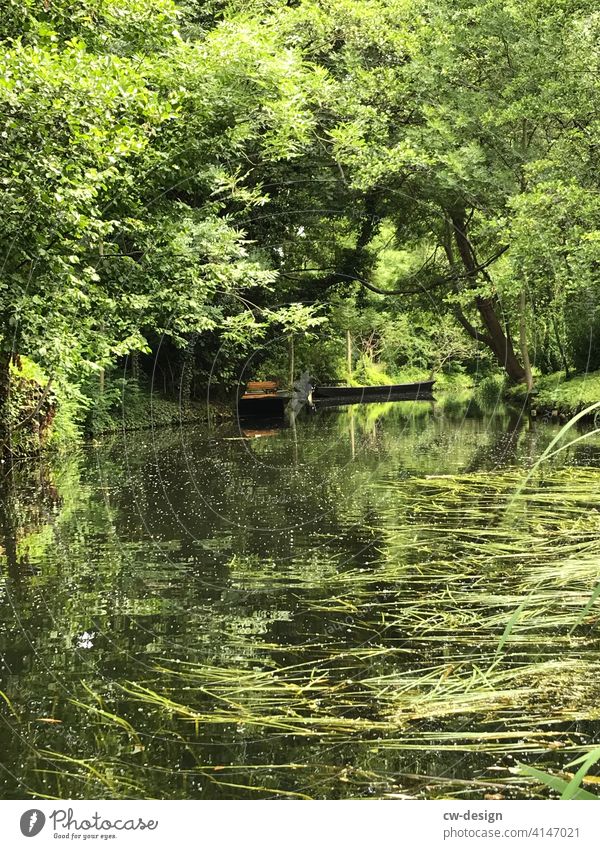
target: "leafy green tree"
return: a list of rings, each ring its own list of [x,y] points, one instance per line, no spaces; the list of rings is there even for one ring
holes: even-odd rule
[[[385,0],[309,0],[279,14],[277,22],[285,39],[325,72],[331,99],[319,113],[322,149],[318,182],[338,182],[334,194],[339,206],[349,206],[327,233],[338,246],[328,254],[332,272],[324,282],[360,279],[367,287],[400,296],[438,299],[473,339],[487,346],[513,381],[531,383],[528,301],[540,302],[526,275],[523,257],[527,244],[516,245],[518,208],[524,208],[549,163],[560,153],[557,164],[564,174],[580,170],[566,153],[577,150],[576,138],[593,118],[594,78],[584,70],[593,61],[596,25],[591,3],[560,4],[541,2],[499,4],[477,0],[459,3]],[[414,267],[385,289],[372,284],[378,261],[372,247],[384,221],[394,224],[397,246],[414,249]],[[586,96],[571,97],[581,74],[585,80]],[[325,198],[321,186],[313,186],[313,198]],[[421,263],[424,247],[429,254]]]
[[[3,271],[0,298],[0,421],[6,423],[9,392],[9,359],[14,352],[27,354],[53,376],[63,374],[74,380],[87,369],[100,370],[130,351],[147,349],[145,331],[165,333],[185,347],[194,335],[230,323],[233,316],[247,312],[248,301],[240,293],[273,284],[273,271],[246,240],[242,222],[264,202],[259,183],[244,185],[243,170],[253,158],[274,162],[296,157],[308,134],[312,116],[296,93],[306,72],[292,54],[278,49],[258,22],[223,26],[200,43],[184,42],[174,27],[178,10],[166,0],[152,5],[142,39],[142,5],[132,0],[122,3],[80,3],[70,12],[66,3],[35,9],[33,4],[13,4],[10,11],[28,19],[23,39],[11,38],[10,15],[5,22],[6,49],[0,62],[0,96],[5,117],[0,172],[5,198],[2,235]]]
[[[8,1],[0,14],[0,100],[4,121],[0,139],[0,184],[3,190],[0,295],[0,420],[6,445],[12,355],[27,354],[53,380],[76,382],[150,346],[163,336],[182,351],[182,374],[199,344],[206,355],[226,344],[229,364],[280,331],[299,338],[326,314],[337,333],[335,312],[316,308],[345,298],[363,345],[395,367],[415,363],[434,370],[447,360],[473,358],[473,345],[486,349],[512,380],[532,386],[538,348],[543,367],[592,367],[600,363],[596,344],[597,246],[597,14],[591,0],[503,0],[337,0],[173,2],[169,0]],[[458,345],[456,327],[467,333],[468,341]]]

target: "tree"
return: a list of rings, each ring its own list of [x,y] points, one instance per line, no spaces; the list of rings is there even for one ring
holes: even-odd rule
[[[74,6],[62,2],[41,8],[30,3],[12,4],[28,21],[22,39],[12,37],[10,18],[5,23],[6,50],[0,62],[0,96],[6,120],[0,174],[5,196],[2,235],[3,273],[0,297],[0,422],[8,422],[9,362],[13,352],[27,354],[53,375],[61,373],[76,381],[86,369],[100,370],[128,352],[147,349],[146,331],[167,334],[185,348],[193,335],[228,324],[234,315],[247,313],[249,301],[242,293],[273,284],[274,272],[246,238],[242,222],[264,203],[259,184],[244,186],[243,171],[252,157],[273,163],[294,157],[305,140],[312,116],[296,93],[306,72],[291,53],[279,50],[257,22],[222,26],[200,43],[184,42],[176,29],[177,9],[169,0],[155,0],[142,31],[142,5],[135,0],[103,4],[89,1]]]
[[[333,267],[324,284],[356,279],[373,290],[400,296],[439,298],[471,337],[488,347],[513,381],[531,383],[527,315],[528,283],[521,258],[523,246],[515,246],[515,215],[529,193],[535,192],[541,171],[582,121],[569,98],[577,83],[572,68],[580,72],[593,56],[595,24],[590,2],[566,5],[535,1],[517,5],[473,0],[459,4],[389,0],[306,2],[276,18],[284,39],[295,44],[326,74],[330,99],[319,112],[318,138],[322,141],[318,172],[310,160],[315,182],[329,182],[328,194],[351,207],[345,215],[345,226],[329,230],[339,249],[330,251]],[[384,291],[371,283],[377,260],[371,248],[383,221],[393,222],[399,247],[429,248],[429,259]],[[319,185],[313,185],[312,210],[327,197]],[[589,95],[594,95],[592,76],[584,74]],[[597,99],[575,98],[588,109]],[[562,156],[561,167],[573,168]],[[518,327],[519,346],[512,341]]]

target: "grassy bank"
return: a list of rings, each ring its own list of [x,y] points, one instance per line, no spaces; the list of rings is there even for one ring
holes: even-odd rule
[[[151,391],[147,387],[129,385],[108,403],[96,403],[87,414],[83,429],[86,436],[93,436],[122,431],[131,431],[206,422],[211,418],[223,419],[231,416],[231,411],[227,405],[223,404],[194,401],[182,405],[178,399],[170,398]]]
[[[414,367],[405,367],[396,371],[387,371],[383,364],[366,361],[361,362],[351,375],[346,374],[342,380],[353,386],[369,386],[386,385],[402,383],[410,383],[434,379],[438,390],[443,389],[458,391],[464,391],[473,388],[475,383],[473,376],[461,371],[438,371],[431,375],[426,369]]]
[[[574,415],[589,406],[600,401],[600,371],[574,376],[568,380],[565,379],[564,373],[558,373],[539,377],[536,382],[534,398],[532,400],[532,408],[539,413],[548,413],[566,417]]]
[[[53,380],[38,366],[26,357],[21,357],[11,364],[9,417],[10,437],[10,453],[17,457],[33,456],[43,451],[68,451],[73,444],[84,439],[102,434],[199,423],[229,418],[232,414],[231,404],[225,396],[209,404],[203,399],[182,404],[179,398],[166,396],[154,390],[144,376],[138,381],[122,378],[112,374],[106,375],[101,385],[97,377],[78,386],[62,376]]]

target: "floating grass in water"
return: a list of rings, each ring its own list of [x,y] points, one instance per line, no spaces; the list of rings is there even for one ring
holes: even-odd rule
[[[165,791],[175,796],[208,796],[387,797],[540,793],[543,765],[582,756],[577,787],[562,777],[547,783],[555,792],[582,792],[583,772],[595,771],[593,732],[586,731],[600,719],[599,558],[600,520],[599,477],[596,469],[538,470],[530,475],[516,471],[416,477],[375,486],[369,565],[330,556],[290,575],[239,553],[230,566],[230,587],[263,605],[252,624],[224,633],[220,646],[210,645],[202,657],[181,652],[153,664],[136,678],[102,693],[99,683],[72,701],[71,710],[87,713],[88,735],[78,756],[49,747],[37,753],[45,776],[55,775],[62,792],[109,796],[150,795],[159,775],[177,775]],[[515,763],[526,758],[535,763],[518,770]]]

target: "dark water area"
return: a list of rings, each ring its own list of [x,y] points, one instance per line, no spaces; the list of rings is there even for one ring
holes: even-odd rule
[[[53,462],[17,464],[2,483],[0,605],[0,702],[1,794],[3,798],[379,798],[501,795],[520,798],[540,792],[516,771],[521,760],[556,769],[599,741],[600,639],[594,589],[600,579],[600,438],[593,433],[530,470],[561,428],[550,422],[532,422],[517,409],[500,406],[485,410],[471,400],[460,403],[405,402],[329,409],[285,427],[255,424],[148,431],[109,437]],[[585,434],[573,429],[562,444]]]

